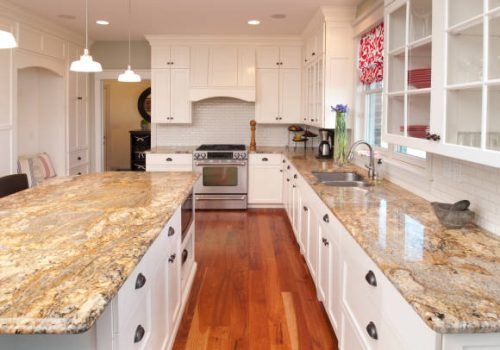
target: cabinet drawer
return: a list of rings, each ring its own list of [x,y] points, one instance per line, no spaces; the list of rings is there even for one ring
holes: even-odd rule
[[[72,176],[79,175],[83,175],[88,174],[89,170],[88,169],[88,164],[83,164],[85,165],[78,166],[70,169],[69,171],[69,175]]]
[[[148,164],[153,165],[192,165],[192,154],[157,154],[147,153],[146,156],[146,160]]]
[[[86,150],[81,150],[83,151],[78,151],[70,153],[69,156],[69,164],[70,168],[71,168],[84,164],[88,163],[88,151]]]
[[[282,163],[282,155],[280,154],[250,154],[249,157],[249,165],[281,165]]]
[[[150,343],[152,326],[151,311],[151,296],[149,292],[149,297],[150,298],[142,300],[143,305],[138,305],[132,313],[129,308],[130,318],[123,326],[119,328],[118,336],[119,350],[145,350],[151,348]],[[149,291],[152,289],[148,288]]]

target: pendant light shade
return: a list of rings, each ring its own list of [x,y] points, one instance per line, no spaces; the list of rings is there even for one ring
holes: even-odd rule
[[[100,72],[102,71],[102,67],[100,63],[93,60],[92,56],[89,55],[88,49],[84,49],[84,51],[83,55],[81,55],[79,60],[75,61],[72,62],[70,68],[71,71],[80,72]]]
[[[10,32],[2,30],[0,30],[0,49],[4,49],[13,48],[17,47],[17,43],[15,38],[13,34]]]
[[[141,79],[140,75],[136,73],[132,70],[131,69],[131,68],[129,64],[127,70],[119,75],[118,80],[120,82],[141,82]]]
[[[128,13],[128,64],[127,68],[123,73],[119,75],[118,80],[120,82],[140,82],[141,78],[139,74],[135,73],[131,68],[131,36],[130,32],[131,14],[131,0],[129,0]]]
[[[93,60],[92,56],[89,55],[88,46],[88,0],[85,0],[85,38],[86,42],[84,51],[79,60],[71,62],[70,71],[81,72],[101,72],[102,68],[101,64]]]

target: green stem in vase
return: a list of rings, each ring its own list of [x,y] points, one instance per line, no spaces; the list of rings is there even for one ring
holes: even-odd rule
[[[336,124],[334,138],[334,160],[339,166],[343,166],[347,161],[347,140],[346,117],[346,112],[342,112],[336,111]]]

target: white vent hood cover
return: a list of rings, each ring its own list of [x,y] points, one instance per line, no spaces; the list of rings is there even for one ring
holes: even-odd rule
[[[256,98],[255,87],[242,88],[240,87],[210,87],[206,88],[190,88],[190,100],[194,102],[210,98],[219,97],[226,97],[238,99],[243,100],[249,102],[255,102]]]

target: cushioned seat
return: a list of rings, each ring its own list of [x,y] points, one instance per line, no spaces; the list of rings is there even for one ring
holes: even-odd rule
[[[26,174],[15,174],[11,175],[0,177],[0,198],[1,198],[28,188],[29,188],[28,182],[28,178]]]
[[[43,152],[35,155],[25,156],[20,156],[18,160],[18,173],[23,173],[27,175],[28,179],[29,187],[32,187],[37,185],[49,178],[55,177],[56,175],[55,171],[50,158],[47,153]]]

